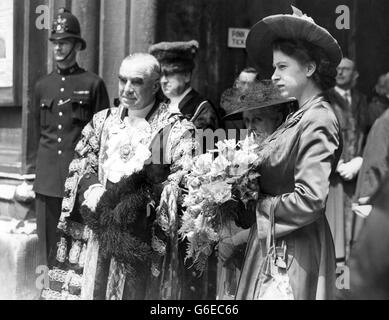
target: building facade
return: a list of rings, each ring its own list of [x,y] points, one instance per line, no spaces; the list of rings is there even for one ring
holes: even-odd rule
[[[0,80],[0,172],[1,214],[12,214],[14,188],[25,180],[33,181],[34,176],[29,167],[31,129],[27,116],[27,110],[31,101],[33,89],[37,79],[53,70],[53,61],[48,37],[52,18],[60,7],[66,7],[80,19],[83,37],[87,40],[87,49],[80,54],[80,66],[98,74],[105,80],[112,102],[117,94],[117,72],[122,58],[130,53],[147,51],[150,44],[161,41],[179,41],[195,39],[201,43],[194,75],[193,86],[217,105],[222,92],[231,85],[241,69],[250,65],[244,48],[232,48],[228,46],[228,28],[248,29],[261,18],[270,14],[290,12],[290,4],[294,5],[327,29],[338,39],[345,55],[356,60],[360,72],[359,87],[367,94],[371,91],[379,75],[389,70],[389,46],[385,46],[389,39],[388,27],[386,18],[389,13],[389,2],[382,0],[294,0],[146,0],[4,0],[13,6],[7,21],[0,13],[0,21],[13,36],[11,57],[6,62],[8,72],[12,72],[12,81],[5,84]],[[339,29],[336,22],[340,15],[339,6],[349,8],[349,28]],[[268,70],[260,70],[260,77],[270,77],[272,69],[270,65]],[[1,63],[4,58],[0,58],[0,67],[5,68]]]

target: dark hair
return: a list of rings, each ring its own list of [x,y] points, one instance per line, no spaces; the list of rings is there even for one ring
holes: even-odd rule
[[[295,59],[301,64],[305,64],[312,61],[316,63],[316,69],[312,77],[313,81],[324,91],[325,91],[335,86],[336,82],[335,78],[337,74],[336,67],[328,58],[328,57],[323,49],[313,44],[303,40],[279,39],[273,42],[273,50],[278,50]]]

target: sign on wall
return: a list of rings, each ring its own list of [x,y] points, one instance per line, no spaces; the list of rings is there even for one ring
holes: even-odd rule
[[[250,30],[251,29],[237,28],[229,28],[228,31],[228,47],[233,48],[245,48],[246,40],[248,34]]]

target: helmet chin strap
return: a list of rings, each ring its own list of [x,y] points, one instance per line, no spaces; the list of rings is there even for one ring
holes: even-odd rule
[[[62,62],[66,61],[67,58],[71,55],[74,50],[76,45],[76,41],[75,40],[71,49],[67,55],[62,59],[58,62]]]

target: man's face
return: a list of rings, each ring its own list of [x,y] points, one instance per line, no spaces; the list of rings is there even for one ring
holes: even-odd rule
[[[54,57],[56,62],[64,62],[65,60],[70,61],[76,58],[76,50],[74,50],[76,45],[76,41],[74,39],[70,38],[69,39],[65,39],[57,40],[52,41],[53,47]]]
[[[161,85],[162,90],[166,97],[171,98],[173,98],[179,96],[189,87],[190,81],[190,73],[177,73],[169,72],[162,70]]]
[[[337,86],[346,89],[352,88],[357,77],[357,74],[355,70],[355,66],[353,61],[349,59],[345,58],[341,60],[341,61],[337,68],[337,73],[336,80]]]
[[[247,92],[251,85],[255,82],[256,77],[256,73],[241,72],[238,78],[235,83],[236,88],[241,92],[243,93]]]
[[[119,100],[123,106],[132,110],[139,110],[143,109],[152,103],[155,99],[155,95],[159,88],[158,80],[158,76],[154,74],[149,74],[148,67],[147,65],[138,59],[139,60],[129,60],[123,61],[119,71]]]

